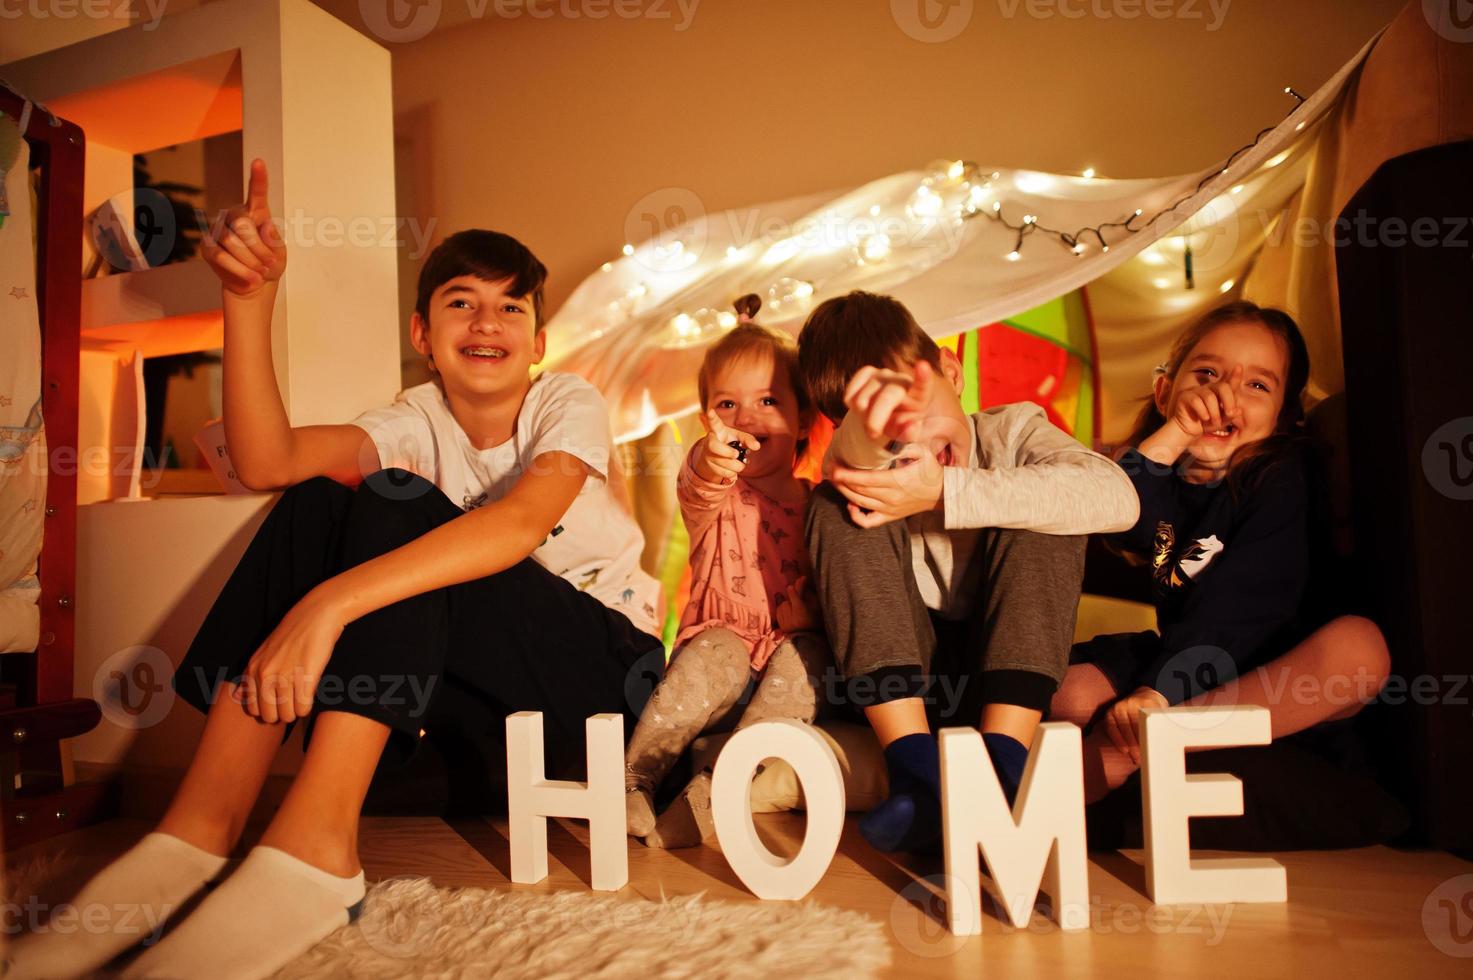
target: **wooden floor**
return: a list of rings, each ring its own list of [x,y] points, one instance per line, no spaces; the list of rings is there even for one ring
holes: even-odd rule
[[[863,912],[878,920],[891,942],[894,957],[887,975],[902,977],[1037,977],[1107,975],[1133,980],[1159,976],[1256,980],[1273,977],[1473,977],[1473,876],[1473,865],[1445,853],[1374,848],[1335,852],[1298,852],[1275,855],[1288,869],[1290,901],[1285,905],[1154,907],[1144,895],[1139,852],[1091,855],[1092,926],[1085,932],[1062,934],[1039,915],[1029,929],[1010,929],[989,905],[982,937],[952,938],[937,920],[943,908],[924,878],[940,871],[939,860],[889,859],[865,846],[850,819],[833,865],[810,899]],[[435,818],[367,818],[359,846],[369,881],[404,875],[428,875],[440,885],[499,888],[586,889],[589,871],[583,824],[565,821],[549,827],[550,877],[537,887],[509,884],[509,847],[504,823],[472,820],[450,824]],[[122,819],[15,852],[7,863],[27,892],[49,902],[61,901],[86,877],[148,830],[146,822]],[[704,892],[711,898],[754,902],[713,847],[661,853],[630,842],[630,898]],[[794,851],[804,825],[801,815],[777,814],[757,817],[763,837],[778,853]],[[1424,929],[1423,906],[1431,909]]]

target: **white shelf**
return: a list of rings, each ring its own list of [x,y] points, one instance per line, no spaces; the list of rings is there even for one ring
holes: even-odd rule
[[[206,313],[218,313],[221,309],[221,283],[200,258],[187,260],[136,272],[117,274],[83,281],[82,289],[81,326],[83,331]]]
[[[391,65],[389,51],[306,0],[221,0],[169,13],[159,21],[105,34],[0,67],[10,82],[82,125],[89,141],[84,205],[91,209],[131,185],[132,153],[236,130],[241,131],[241,195],[250,159],[263,158],[270,171],[269,203],[274,216],[312,228],[367,218],[379,223],[395,221]],[[374,241],[292,248],[291,268],[278,293],[271,329],[274,366],[289,420],[294,425],[338,423],[390,400],[399,388],[398,255]],[[87,283],[84,294],[84,343],[91,348],[134,347],[148,355],[200,348],[219,327],[220,286],[200,263],[194,261]]]
[[[395,220],[390,52],[306,0],[221,0],[170,11],[159,21],[112,32],[0,67],[12,84],[82,125],[88,140],[84,206],[89,210],[132,185],[132,153],[240,130],[242,196],[248,161],[259,156],[270,169],[269,207],[285,221]],[[78,511],[76,691],[93,697],[113,671],[126,670],[138,646],[154,646],[176,665],[274,498],[271,494],[207,495],[84,504]],[[294,426],[343,421],[390,400],[399,388],[398,262],[395,249],[350,240],[340,245],[292,248],[290,270],[277,294],[270,334],[274,366],[289,420]],[[81,390],[82,417],[111,422],[80,427],[80,452],[106,451],[93,469],[109,477],[117,470],[113,446],[137,444],[136,398],[114,398],[137,378],[135,361],[119,356],[114,364],[97,348],[139,349],[147,356],[218,345],[221,285],[200,261],[89,281],[83,291],[83,359],[100,363],[101,383]],[[183,767],[200,727],[200,716],[177,701],[164,719],[138,730],[115,722],[116,714],[74,743],[80,761]]]

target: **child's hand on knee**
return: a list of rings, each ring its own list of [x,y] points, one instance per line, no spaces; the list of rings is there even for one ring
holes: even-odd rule
[[[1165,696],[1152,688],[1142,687],[1131,694],[1117,701],[1109,710],[1105,717],[1107,733],[1115,746],[1137,764],[1141,762],[1140,729],[1143,718],[1141,711],[1146,708],[1164,708],[1170,706]]]
[[[289,723],[310,714],[317,686],[346,623],[332,603],[310,592],[287,613],[250,660],[240,686],[240,699],[246,712],[266,723]]]

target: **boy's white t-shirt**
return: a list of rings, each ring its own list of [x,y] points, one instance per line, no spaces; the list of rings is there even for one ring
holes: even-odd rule
[[[436,484],[451,500],[468,511],[505,496],[538,455],[559,450],[580,459],[592,471],[576,498],[546,539],[530,554],[539,564],[628,617],[635,626],[657,637],[660,633],[657,617],[659,583],[639,567],[644,535],[608,486],[612,446],[605,400],[591,384],[576,375],[548,371],[533,380],[518,415],[514,435],[504,443],[486,450],[476,449],[453,416],[441,388],[432,381],[401,391],[391,405],[365,412],[351,423],[364,429],[376,445],[381,466],[406,469]]]

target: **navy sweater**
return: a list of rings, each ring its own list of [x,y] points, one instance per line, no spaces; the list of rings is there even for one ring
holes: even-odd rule
[[[1288,460],[1273,464],[1253,490],[1236,499],[1226,480],[1210,486],[1190,483],[1131,449],[1118,461],[1137,489],[1141,517],[1132,528],[1113,537],[1120,546],[1150,558],[1160,639],[1152,661],[1139,665],[1138,683],[1156,689],[1174,705],[1238,676],[1282,652],[1280,639],[1292,633],[1309,574],[1306,474],[1301,461]]]

